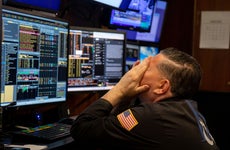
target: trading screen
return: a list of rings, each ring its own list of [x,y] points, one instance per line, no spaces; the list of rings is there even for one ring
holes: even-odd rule
[[[68,91],[88,91],[107,90],[116,84],[124,73],[125,43],[125,33],[114,30],[102,30],[90,28],[80,28],[72,26],[70,27],[69,36],[70,34],[69,41],[70,39],[69,46],[68,85]]]
[[[67,47],[68,27],[68,23],[54,18],[42,17],[31,13],[33,12],[22,11],[18,9],[11,9],[8,7],[2,9],[2,24],[3,28],[2,35],[3,39],[2,44],[2,52],[1,63],[2,67],[1,74],[1,105],[15,102],[16,107],[17,106],[36,104],[61,101],[65,101],[66,99],[67,83],[66,85],[67,77]]]

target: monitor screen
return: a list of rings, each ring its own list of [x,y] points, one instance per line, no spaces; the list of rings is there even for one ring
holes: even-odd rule
[[[60,8],[61,2],[61,0],[3,0],[4,4],[8,5],[17,6],[21,8],[33,9],[45,11],[50,12],[58,12]]]
[[[138,60],[139,60],[140,56],[139,58],[140,51],[139,53],[139,47],[138,43],[127,43],[126,46],[126,72],[131,69],[134,63]]]
[[[89,28],[70,26],[69,35],[69,48],[68,83],[68,91],[91,91],[108,90],[112,88],[119,80],[123,76],[125,66],[124,62],[125,56],[125,49],[126,39],[125,32],[122,32],[114,30],[103,29]]]
[[[102,4],[107,5],[113,8],[123,10],[123,11],[127,9],[129,5],[131,0],[94,0],[94,1]]]
[[[139,53],[140,61],[141,61],[148,57],[149,56],[154,56],[158,54],[159,52],[159,47],[158,46],[154,46],[148,45],[149,46],[145,45],[141,45],[140,48],[140,55]]]
[[[55,18],[40,16],[38,13],[34,14],[33,12],[9,7],[3,7],[2,12],[2,40],[1,63],[1,105],[6,105],[13,104],[16,106],[20,106],[37,104],[66,101],[67,92],[67,65],[68,59],[67,54],[68,22]]]
[[[150,30],[152,19],[153,12],[154,10],[155,0],[132,0],[126,11],[121,11],[114,9],[112,9],[111,13],[110,22],[110,26],[114,28],[119,28],[132,30],[137,31],[146,31],[146,32]]]
[[[127,39],[130,40],[135,40],[139,41],[150,42],[159,43],[161,36],[161,34],[163,26],[165,15],[166,10],[167,6],[167,2],[165,1],[157,0],[154,7],[154,11],[150,30],[149,32],[140,32],[132,30],[127,30],[120,28],[118,28],[118,30],[122,30],[126,32]]]

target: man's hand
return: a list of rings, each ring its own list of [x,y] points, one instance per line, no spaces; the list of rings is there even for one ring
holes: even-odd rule
[[[131,100],[136,96],[141,93],[149,89],[149,86],[147,85],[141,85],[140,87],[140,81],[141,81],[143,76],[149,65],[149,60],[147,57],[141,64],[139,61],[135,63],[131,70],[128,71],[112,89],[105,94],[102,98],[106,99],[107,100],[114,106],[115,106],[122,100]]]

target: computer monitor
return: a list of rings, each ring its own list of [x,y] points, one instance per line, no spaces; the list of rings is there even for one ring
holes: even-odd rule
[[[137,43],[131,43],[129,41],[126,45],[126,72],[131,69],[134,63],[138,60],[139,60],[140,56],[139,57],[140,51],[139,44]]]
[[[118,30],[122,30],[126,32],[126,36],[128,40],[138,41],[147,42],[159,43],[161,38],[161,33],[162,31],[165,18],[165,15],[167,7],[167,1],[157,0],[154,6],[154,10],[152,18],[151,27],[149,32],[140,32],[133,30],[129,30],[123,29],[118,27]]]
[[[140,61],[141,61],[148,57],[149,56],[154,56],[158,54],[159,52],[159,47],[158,46],[148,45],[140,45],[140,55],[139,53]]]
[[[124,11],[128,8],[129,5],[131,0],[94,0],[95,2],[100,3],[104,5],[106,5],[112,7],[112,8]]]
[[[19,9],[3,6],[2,11],[2,39],[1,62],[1,106],[20,106],[50,103],[61,102],[66,101],[67,93],[67,62],[68,64],[67,56],[68,22],[57,18],[41,16],[37,13],[35,14],[31,11],[27,11]]]
[[[132,0],[127,10],[125,11],[120,11],[116,9],[112,9],[111,14],[109,26],[113,28],[119,28],[131,30],[136,31],[147,32],[151,31],[150,30],[152,19],[154,9],[155,1],[156,0]]]
[[[43,11],[54,13],[57,13],[59,11],[61,4],[61,0],[3,0],[3,4],[16,7],[30,9],[38,10]]]
[[[68,75],[68,91],[72,92],[87,91],[95,91],[108,90],[112,88],[120,79],[124,73],[125,69],[125,51],[126,37],[125,32],[118,31],[114,30],[93,28],[89,28],[73,26],[70,26],[69,35],[69,52]]]

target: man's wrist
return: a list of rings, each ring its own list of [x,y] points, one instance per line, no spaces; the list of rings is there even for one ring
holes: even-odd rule
[[[121,92],[116,86],[113,88],[104,95],[101,97],[111,103],[113,107],[117,105],[123,98],[123,93],[121,93]]]

